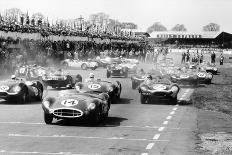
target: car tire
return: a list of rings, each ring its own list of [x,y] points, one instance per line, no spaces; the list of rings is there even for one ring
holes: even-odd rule
[[[140,98],[141,105],[142,104],[146,104],[147,102],[147,98],[143,95],[141,93]]]
[[[132,82],[132,88],[133,90],[136,89],[136,84],[133,80]]]
[[[115,82],[119,85],[119,90],[117,90],[121,92],[116,95],[116,99],[119,100],[120,98],[121,93],[122,89],[121,83],[118,81]]]
[[[96,125],[100,122],[101,118],[101,113],[99,109],[100,108],[97,108],[90,118],[90,121],[91,125]]]
[[[88,67],[86,63],[83,63],[81,66],[81,67],[83,70],[87,70]]]
[[[107,75],[106,73],[107,78],[110,78],[111,74],[107,69]]]
[[[170,99],[170,104],[172,105],[176,105],[177,103],[177,96],[175,97]]]
[[[53,120],[53,116],[50,114],[48,114],[44,112],[44,122],[47,124],[51,124]]]
[[[21,104],[25,104],[26,102],[27,96],[27,92],[24,90],[23,90],[21,95],[19,99],[19,103]]]
[[[43,97],[43,89],[42,91],[39,87],[38,89],[38,93],[37,98],[38,101],[42,101]]]

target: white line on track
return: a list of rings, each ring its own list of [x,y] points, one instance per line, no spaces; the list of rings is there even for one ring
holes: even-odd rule
[[[0,153],[11,154],[37,154],[52,155],[100,155],[98,154],[74,154],[70,152],[42,152],[32,151],[34,152],[25,151],[21,152],[23,151],[14,151],[0,150]]]
[[[107,127],[122,128],[148,128],[155,129],[160,127],[157,126],[119,126],[109,125],[105,125],[102,127]],[[16,124],[31,125],[47,125],[44,123],[37,123],[23,122],[0,122],[0,124]]]
[[[161,127],[157,130],[159,131],[163,131],[165,128],[166,127]]]
[[[8,134],[6,135],[0,134],[1,137],[22,137],[27,138],[25,137],[32,138],[68,138],[85,139],[96,139],[113,140],[117,140],[134,141],[152,141],[150,142],[155,141],[170,141],[168,140],[161,140],[145,139],[135,139],[131,138],[117,137],[96,137],[74,136],[68,135],[70,136],[66,135],[31,135],[15,134]]]
[[[175,114],[175,111],[170,112],[170,116],[171,115]]]
[[[164,121],[163,124],[166,125],[168,124],[168,121]]]
[[[160,134],[155,134],[153,138],[154,140],[158,140],[160,136]]]
[[[178,109],[176,107],[172,109],[174,110],[174,111]]]
[[[141,155],[148,155],[148,153],[141,153]]]
[[[173,117],[171,116],[167,116],[166,119],[169,120]]]
[[[152,149],[152,148],[154,145],[154,143],[149,143],[146,148],[148,150]]]

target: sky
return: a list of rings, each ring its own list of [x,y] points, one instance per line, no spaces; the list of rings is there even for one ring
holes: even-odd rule
[[[121,22],[132,22],[138,25],[138,29],[145,30],[155,22],[160,22],[170,30],[174,25],[179,24],[184,24],[188,31],[193,32],[199,32],[202,30],[202,26],[204,26],[212,22],[219,24],[221,27],[221,31],[232,33],[232,0],[0,0],[0,12],[3,13],[6,9],[15,8],[20,8],[24,13],[28,11],[29,15],[37,12],[41,12],[44,16],[49,18],[49,20],[64,19],[72,19],[77,18],[81,15],[86,19],[88,19],[89,15],[100,12],[104,12],[110,16],[110,18],[119,20]]]

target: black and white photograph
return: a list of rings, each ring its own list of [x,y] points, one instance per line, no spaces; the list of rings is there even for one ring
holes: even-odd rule
[[[0,148],[0,155],[232,155],[232,12],[232,0],[227,0],[0,0]]]

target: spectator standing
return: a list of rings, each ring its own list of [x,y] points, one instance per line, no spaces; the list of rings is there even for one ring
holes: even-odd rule
[[[220,55],[220,65],[223,65],[224,57],[222,53]]]
[[[203,53],[201,53],[200,59],[200,63],[203,63],[203,59],[204,59]]]
[[[214,65],[216,57],[214,50],[213,53],[211,55],[211,63],[213,63]]]
[[[182,54],[182,58],[181,63],[185,63],[186,53],[184,51]]]
[[[186,62],[189,62],[190,60],[190,54],[188,49],[187,51],[186,58]]]

